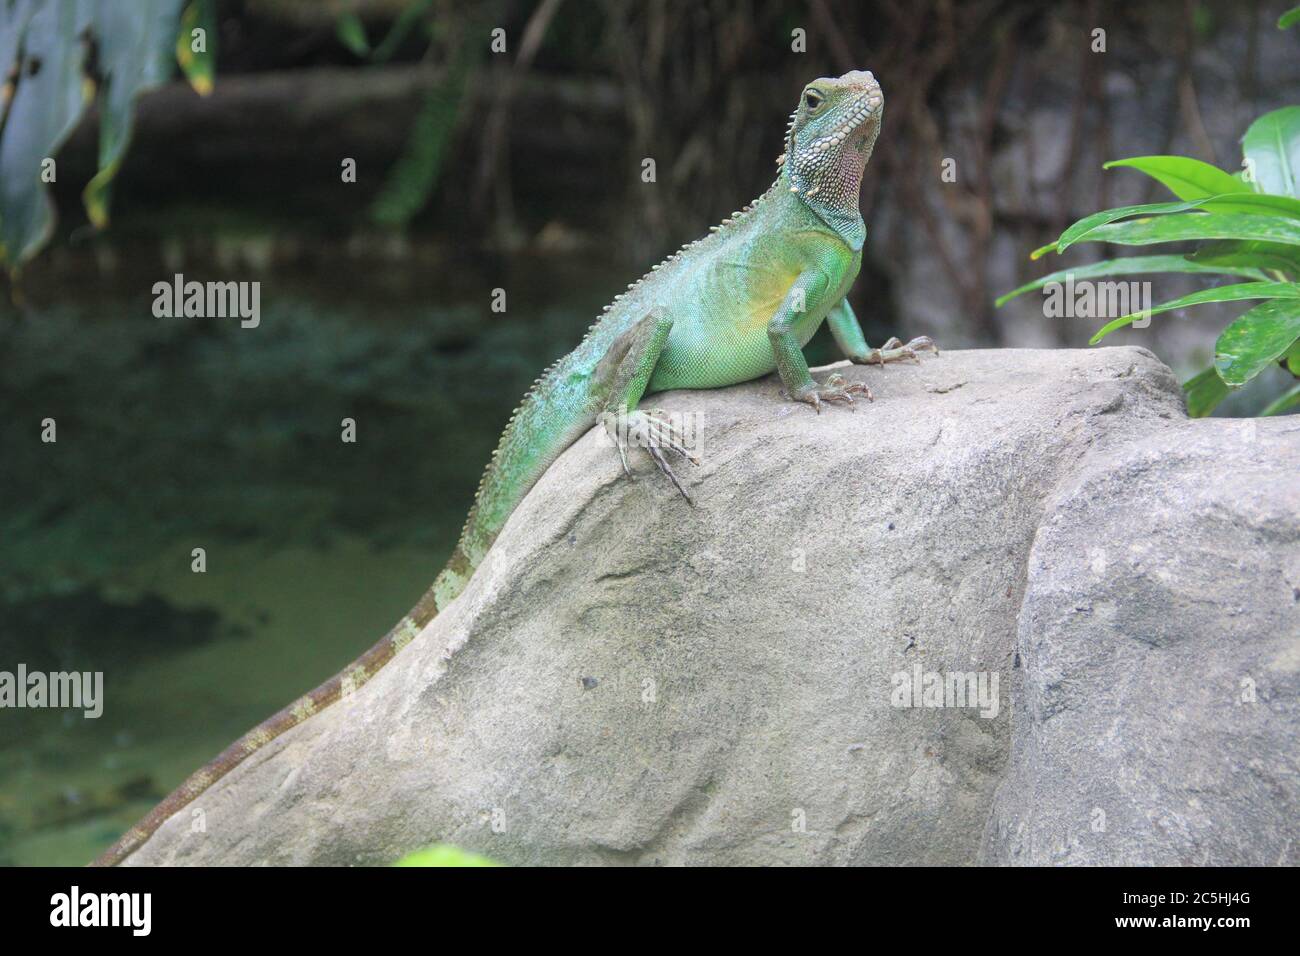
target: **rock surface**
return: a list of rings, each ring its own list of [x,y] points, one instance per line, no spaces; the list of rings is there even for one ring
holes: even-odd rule
[[[988,827],[984,858],[990,863],[1146,865],[1294,865],[1300,861],[1300,590],[1300,419],[1184,421],[1095,455],[1053,495],[1030,556],[1027,592],[1020,613],[1016,645],[1022,665],[1011,683],[1013,754]]]
[[[821,413],[783,401],[775,377],[721,391],[659,395],[649,405],[703,415],[703,465],[688,473],[693,509],[638,454],[635,481],[623,479],[616,454],[595,429],[562,456],[520,507],[466,592],[370,683],[274,742],[165,824],[129,864],[378,864],[441,840],[515,864],[937,864],[1073,862],[1297,862],[1296,696],[1300,651],[1299,421],[1187,422],[1174,376],[1145,349],[948,352],[917,365],[844,370],[876,391],[875,404]],[[898,706],[908,676],[971,676],[986,693],[982,706]]]

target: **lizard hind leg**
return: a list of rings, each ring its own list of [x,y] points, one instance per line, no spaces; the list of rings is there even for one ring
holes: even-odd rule
[[[663,308],[654,308],[615,340],[600,361],[593,376],[595,389],[601,400],[600,422],[618,451],[625,472],[631,476],[627,455],[628,448],[634,446],[644,447],[654,463],[689,503],[692,499],[669,463],[669,455],[680,456],[698,465],[699,459],[690,448],[691,442],[683,428],[661,413],[638,410],[637,406],[644,394],[673,326],[673,321]]]

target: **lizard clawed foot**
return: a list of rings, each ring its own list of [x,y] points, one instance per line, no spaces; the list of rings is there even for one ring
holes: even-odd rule
[[[837,372],[829,376],[824,384],[819,385],[815,382],[794,394],[792,398],[812,405],[819,415],[820,414],[822,402],[843,402],[852,408],[854,404],[853,394],[864,395],[868,401],[873,401],[874,397],[866,384],[856,382],[849,383]]]
[[[939,350],[934,341],[928,336],[920,336],[911,340],[905,346],[897,337],[892,337],[879,348],[871,349],[865,359],[861,360],[861,364],[878,364],[883,366],[886,362],[910,359],[919,363],[918,351],[925,350],[933,351],[938,356]]]
[[[617,447],[624,470],[629,477],[633,477],[627,458],[627,449],[634,445],[645,448],[657,467],[671,482],[688,503],[695,504],[669,463],[667,452],[685,459],[696,465],[700,463],[699,457],[690,449],[690,441],[679,426],[657,411],[649,413],[638,410],[621,415],[605,414],[603,421],[606,432]]]

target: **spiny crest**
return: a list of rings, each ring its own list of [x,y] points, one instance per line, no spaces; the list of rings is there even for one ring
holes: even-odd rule
[[[720,225],[710,226],[708,235],[685,243],[676,250],[654,265],[636,281],[628,285],[626,291],[615,296],[611,303],[602,307],[602,313],[588,329],[582,341],[586,342],[616,305],[634,293],[657,272],[666,266],[679,261],[684,254],[719,235],[724,233],[745,219],[779,183],[775,182],[764,194],[722,220]],[[558,362],[546,370],[548,374],[560,363]]]

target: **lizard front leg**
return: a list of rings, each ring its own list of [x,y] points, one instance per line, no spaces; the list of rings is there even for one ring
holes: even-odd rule
[[[938,354],[937,345],[927,336],[919,336],[904,345],[896,338],[892,338],[879,348],[869,348],[857,319],[847,298],[843,298],[828,312],[827,321],[837,345],[846,358],[857,364],[883,364],[908,358],[919,362],[917,351],[930,350]]]
[[[818,384],[812,377],[795,334],[795,327],[807,313],[816,309],[831,284],[825,273],[819,270],[809,270],[802,273],[794,283],[769,323],[767,331],[776,362],[777,370],[791,399],[811,404],[819,414],[823,401],[853,404],[853,394],[863,394],[870,400],[872,396],[866,385],[859,383],[846,383],[840,374],[832,374],[824,384]]]
[[[643,446],[652,459],[688,502],[692,500],[670,465],[665,450],[699,465],[699,459],[689,448],[690,443],[679,426],[661,415],[638,410],[637,406],[645,391],[673,326],[672,318],[661,308],[655,308],[615,340],[602,358],[593,375],[594,389],[601,404],[599,418],[607,433],[617,446],[625,472],[632,475],[626,458],[629,445]]]

